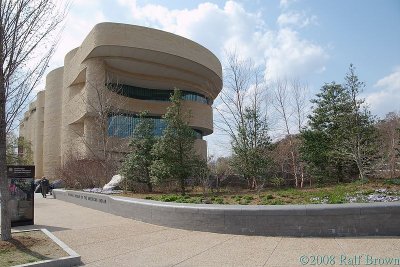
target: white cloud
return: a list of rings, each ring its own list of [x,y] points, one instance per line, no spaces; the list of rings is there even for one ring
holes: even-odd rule
[[[280,7],[284,9],[288,8],[291,4],[297,1],[298,0],[280,0]]]
[[[325,68],[324,64],[329,57],[324,48],[307,40],[300,38],[297,32],[288,28],[280,29],[273,39],[273,43],[269,48],[266,53],[268,56],[268,60],[266,66],[267,76],[273,79],[285,77],[300,77],[311,74],[323,72]]]
[[[120,4],[131,9],[132,23],[154,27],[187,37],[205,46],[223,60],[225,51],[234,50],[244,58],[249,57],[255,60],[258,65],[265,64],[271,78],[286,76],[301,76],[305,74],[320,73],[325,69],[325,63],[329,56],[323,47],[300,37],[298,32],[288,26],[306,26],[316,21],[314,16],[307,17],[304,13],[287,12],[277,20],[281,28],[276,31],[268,28],[260,13],[247,12],[241,4],[234,1],[227,1],[223,7],[210,3],[202,3],[193,9],[173,10],[160,5],[149,4],[141,6],[134,2],[119,0]],[[288,6],[290,2],[284,1],[283,5]]]
[[[281,27],[290,26],[300,28],[305,27],[311,24],[316,24],[317,17],[315,16],[308,16],[303,12],[289,11],[284,13],[283,13],[279,16],[277,20],[277,24]]]
[[[92,28],[98,23],[108,20],[101,10],[101,2],[97,0],[87,0],[85,1],[74,1],[66,18],[65,25],[60,38],[57,48],[52,57],[48,67],[47,72],[37,86],[34,91],[35,94],[45,88],[45,80],[47,73],[54,69],[64,65],[64,58],[67,53],[73,49],[81,45],[84,39]],[[56,4],[58,9],[64,8],[67,1],[61,0]]]
[[[379,80],[375,83],[374,87],[379,88],[380,90],[367,95],[366,101],[370,106],[373,113],[378,115],[382,117],[389,112],[394,111],[399,111],[400,109],[400,66],[397,66],[392,73],[386,76]]]
[[[374,86],[377,87],[382,87],[386,88],[391,91],[394,92],[400,93],[400,66],[397,66],[394,71],[394,72],[387,76],[386,76],[378,81]]]
[[[133,2],[121,0],[118,2],[128,7],[131,11],[132,22],[142,25],[154,27],[180,35],[191,39],[203,45],[219,56],[222,57],[225,49],[231,49],[233,45],[247,56],[254,56],[254,53],[249,54],[249,46],[244,43],[255,39],[254,33],[264,27],[264,23],[259,14],[251,13],[247,12],[241,5],[233,1],[227,1],[222,9],[218,5],[210,3],[203,3],[192,9],[184,9],[180,10],[174,9],[169,9],[163,6],[149,4],[140,6]]]
[[[53,69],[57,67],[63,66],[64,62],[64,58],[67,53],[73,49],[81,45],[84,39],[92,28],[98,23],[105,21],[106,17],[100,9],[100,5],[97,1],[91,0],[84,4],[84,6],[91,4],[90,9],[82,9],[83,2],[76,6],[76,9],[72,9],[67,18],[66,25],[59,42],[58,48],[55,53],[53,57],[51,65],[49,70]]]

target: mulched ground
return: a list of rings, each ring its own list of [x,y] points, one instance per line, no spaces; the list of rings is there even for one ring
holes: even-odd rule
[[[0,266],[3,267],[29,263],[43,260],[54,259],[64,257],[68,255],[64,250],[55,243],[46,235],[40,231],[32,231],[28,232],[12,233],[12,239],[8,241],[0,241]]]

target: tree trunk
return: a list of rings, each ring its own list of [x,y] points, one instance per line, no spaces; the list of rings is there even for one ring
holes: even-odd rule
[[[356,161],[359,172],[359,177],[362,183],[364,182],[365,176],[364,171],[362,165],[362,164],[358,158],[357,161]]]
[[[6,173],[6,167],[5,163],[6,163],[5,157],[5,153],[3,153],[4,149],[4,145],[2,144],[0,146],[0,163],[1,181],[0,185],[1,189],[1,240],[5,241],[11,239],[11,220],[9,208],[8,209],[9,203],[9,198],[10,198],[8,190],[8,183]],[[1,128],[0,131],[5,131],[5,128]],[[1,144],[2,142],[3,144],[3,139],[2,137]]]
[[[344,181],[343,178],[343,169],[341,164],[338,164],[337,168],[338,172],[338,178],[337,182],[339,183],[342,183]]]
[[[303,188],[304,184],[304,172],[303,165],[300,161],[300,172],[301,180],[300,187]],[[310,184],[311,186],[311,181]]]
[[[151,192],[152,192],[153,188],[152,190],[152,183],[151,182],[147,182],[148,191]]]
[[[251,189],[254,190],[257,188],[257,181],[255,177],[254,178],[253,176],[252,181]]]
[[[5,117],[6,113],[5,105],[6,107],[5,86],[4,81],[3,70],[1,66],[0,73],[0,182],[1,204],[1,239],[4,241],[11,239],[11,219],[9,209],[9,198],[7,173],[6,158],[6,121]]]
[[[180,180],[181,194],[184,195],[185,195],[185,180],[186,179],[182,178]]]
[[[290,140],[291,152],[290,151],[292,159],[293,172],[295,180],[295,187],[297,188],[299,185],[299,181],[297,171],[296,164],[296,160],[295,155],[293,151],[293,146],[291,141]]]
[[[150,176],[150,164],[145,164],[145,168],[146,180],[146,184],[149,192],[152,192],[153,191],[152,184]]]
[[[365,176],[363,165],[361,151],[360,153],[360,148],[361,146],[358,140],[360,139],[358,137],[357,141],[356,154],[356,162],[359,172],[359,176],[362,183],[364,182]]]

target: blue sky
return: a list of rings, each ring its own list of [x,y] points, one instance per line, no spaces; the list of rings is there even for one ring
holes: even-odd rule
[[[59,47],[51,63],[50,69],[61,66],[66,52],[78,46],[96,23],[107,21],[135,24],[157,28],[181,35],[198,42],[212,51],[224,62],[224,50],[236,49],[243,57],[251,57],[260,65],[266,69],[267,78],[274,79],[279,77],[298,78],[308,83],[312,96],[326,82],[342,82],[351,62],[355,65],[360,79],[367,84],[363,94],[375,115],[382,116],[390,111],[400,110],[400,1],[396,0],[239,0],[232,1],[165,0],[75,0],[72,5]],[[216,136],[209,139],[210,153],[220,154],[221,148],[217,147]]]

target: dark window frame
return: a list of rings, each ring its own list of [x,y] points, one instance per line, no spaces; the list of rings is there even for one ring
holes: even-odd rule
[[[170,101],[170,97],[174,90],[166,89],[168,90],[157,89],[153,89],[122,84],[110,83],[105,83],[106,87],[110,90],[120,95],[131,98],[143,100],[162,101],[166,102]],[[187,101],[191,101],[211,105],[211,100],[207,97],[201,94],[194,92],[182,90],[182,99]]]

